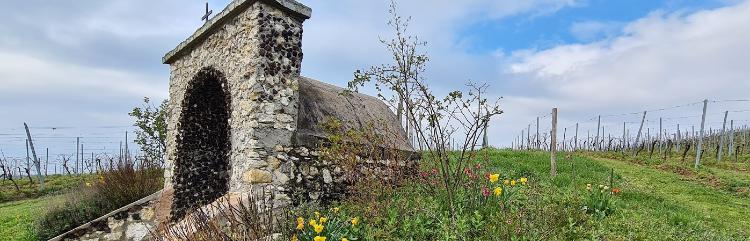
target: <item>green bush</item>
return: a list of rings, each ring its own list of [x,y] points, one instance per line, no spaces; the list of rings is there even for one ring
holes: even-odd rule
[[[102,209],[100,205],[92,200],[94,196],[81,190],[81,192],[72,193],[66,195],[66,201],[62,204],[51,208],[39,219],[35,223],[35,229],[36,235],[39,240],[46,240],[63,233],[91,220],[107,212],[107,210]]]
[[[111,170],[99,173],[94,180],[88,181],[76,190],[66,195],[65,200],[62,205],[57,205],[48,209],[44,215],[35,222],[35,231],[39,239],[45,240],[56,236],[123,206],[138,200],[155,192],[162,188],[162,169],[139,165],[127,162],[119,165]]]

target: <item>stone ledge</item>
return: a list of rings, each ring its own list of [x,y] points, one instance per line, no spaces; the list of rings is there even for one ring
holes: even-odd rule
[[[308,7],[294,0],[233,0],[230,4],[219,13],[213,17],[206,23],[197,30],[192,35],[182,42],[174,49],[168,52],[163,58],[163,64],[170,64],[176,60],[185,51],[202,42],[213,30],[222,26],[224,22],[234,17],[244,10],[253,3],[260,1],[276,6],[280,6],[280,9],[286,12],[290,13],[294,16],[303,20],[310,18],[312,10]]]

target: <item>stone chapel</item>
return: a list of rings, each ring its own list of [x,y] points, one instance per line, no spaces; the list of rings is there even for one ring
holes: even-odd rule
[[[344,170],[339,164],[325,159],[318,150],[324,145],[329,134],[320,125],[332,117],[348,129],[363,129],[366,125],[375,124],[372,131],[387,137],[391,144],[379,148],[397,152],[406,157],[395,160],[386,156],[362,156],[363,170],[376,174],[382,166],[396,164],[407,169],[415,167],[419,154],[415,152],[397,118],[387,105],[378,98],[357,93],[343,94],[345,89],[301,76],[303,22],[311,16],[311,9],[293,0],[233,0],[230,4],[163,57],[163,63],[170,65],[167,143],[163,190],[58,236],[51,240],[146,240],[158,223],[177,222],[192,210],[202,208],[226,196],[261,192],[275,207],[311,202],[323,202],[343,196],[347,185],[342,178]]]

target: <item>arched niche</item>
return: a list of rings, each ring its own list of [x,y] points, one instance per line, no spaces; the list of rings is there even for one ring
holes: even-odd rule
[[[210,67],[206,67],[200,70],[189,82],[181,106],[181,114],[178,121],[177,147],[173,179],[174,196],[171,211],[172,220],[179,220],[190,210],[201,207],[212,202],[226,193],[229,187],[230,155],[231,150],[229,121],[230,113],[230,95],[227,81],[222,73]]]

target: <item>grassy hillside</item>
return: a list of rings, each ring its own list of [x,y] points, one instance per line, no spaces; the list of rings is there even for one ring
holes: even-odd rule
[[[452,221],[446,212],[445,195],[434,191],[434,184],[416,183],[398,189],[368,206],[359,200],[344,202],[347,209],[370,217],[367,221],[375,229],[369,234],[376,238],[425,240],[430,239],[450,240],[450,234],[455,238],[472,236],[484,240],[732,240],[750,240],[750,199],[747,195],[748,172],[737,168],[723,168],[715,166],[707,166],[691,175],[684,175],[669,168],[648,165],[587,153],[560,154],[558,158],[558,176],[552,179],[549,174],[550,167],[549,154],[545,152],[498,150],[490,150],[478,156],[489,161],[478,161],[486,166],[487,173],[496,173],[513,178],[528,177],[529,183],[510,209],[494,214],[482,211],[478,212],[469,203],[479,195],[478,191],[463,192],[458,195],[465,204],[457,207],[460,215]],[[612,197],[614,212],[604,218],[581,211],[589,193],[586,189],[587,184],[600,185],[610,185],[623,191]],[[614,175],[611,185],[609,179],[611,171]],[[382,208],[386,211],[372,211]]]
[[[394,240],[448,240],[465,238],[469,234],[480,234],[472,239],[485,240],[504,240],[506,236],[492,234],[502,232],[521,240],[750,240],[750,198],[748,194],[750,175],[745,163],[708,163],[697,171],[689,165],[673,159],[659,160],[632,160],[616,153],[566,153],[558,155],[558,176],[552,179],[549,174],[549,154],[544,152],[499,150],[490,149],[479,155],[483,173],[476,174],[500,173],[504,176],[516,178],[528,177],[528,183],[518,195],[511,215],[500,213],[496,216],[483,216],[465,207],[482,194],[472,191],[462,192],[459,196],[467,205],[458,207],[460,214],[457,220],[451,220],[445,211],[445,197],[435,188],[436,184],[415,178],[402,187],[391,190],[363,187],[374,200],[352,196],[339,205],[350,214],[360,216],[369,228],[364,236],[375,239]],[[61,197],[48,196],[40,198],[0,203],[0,237],[10,240],[30,240],[34,238],[32,223],[46,207],[60,201]],[[612,214],[601,217],[581,211],[587,196],[586,184],[608,185],[623,190],[613,197]],[[509,225],[518,225],[511,229],[503,227],[507,221]],[[610,185],[610,172],[614,174]],[[499,223],[492,219],[503,219]],[[71,182],[81,183],[76,179]]]
[[[551,188],[572,196],[582,190],[586,183],[599,183],[607,178],[609,168],[615,172],[616,187],[620,187],[623,191],[615,201],[616,212],[595,225],[600,233],[595,235],[608,239],[621,240],[636,239],[671,240],[716,240],[748,237],[750,228],[750,200],[746,192],[750,178],[747,171],[728,170],[710,166],[704,168],[697,172],[686,168],[675,169],[662,166],[651,166],[629,161],[603,157],[599,154],[585,153],[572,154],[570,158],[559,155],[559,176],[552,180],[547,173],[549,169],[549,153],[540,152],[497,151],[492,153],[493,164],[498,167],[533,173],[541,183],[549,183]],[[717,183],[727,183],[735,189],[725,188]],[[708,176],[713,182],[706,181],[700,176]]]
[[[86,181],[90,181],[95,178],[93,174],[73,175],[64,175],[57,174],[53,175],[50,175],[45,178],[45,190],[40,190],[38,181],[35,176],[32,176],[34,182],[30,182],[28,178],[19,179],[15,180],[19,190],[16,190],[16,188],[10,180],[0,180],[0,203],[9,201],[13,201],[39,197],[51,194],[55,194],[63,192],[72,188],[82,186]]]
[[[49,196],[39,198],[1,203],[0,206],[0,240],[6,240],[10,241],[17,240],[37,240],[33,228],[33,221],[45,212],[46,208],[54,205],[62,200],[61,196]]]

